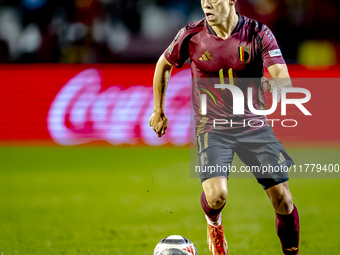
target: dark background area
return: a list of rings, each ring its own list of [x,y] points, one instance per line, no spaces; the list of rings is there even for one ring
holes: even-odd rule
[[[199,0],[49,0],[0,0],[0,63],[7,63],[149,63],[155,62],[159,56],[170,43],[179,29],[190,22],[204,18]],[[339,38],[340,24],[339,19],[340,1],[332,0],[238,0],[237,9],[241,14],[265,23],[270,27],[275,34],[287,62],[309,65],[333,65],[339,63]]]

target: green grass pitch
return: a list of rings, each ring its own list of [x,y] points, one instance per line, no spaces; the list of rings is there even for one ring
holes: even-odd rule
[[[41,255],[86,254],[151,255],[157,242],[168,235],[175,234],[183,235],[195,243],[200,255],[209,254],[206,242],[206,224],[199,200],[201,189],[199,179],[189,179],[189,148],[117,147],[85,148],[39,147],[0,147],[0,255],[14,254]],[[274,212],[264,192],[254,179],[229,179],[229,196],[223,214],[224,227],[231,255],[266,255],[281,254],[279,241],[275,233],[274,220]],[[330,255],[339,254],[340,246],[339,236],[340,224],[340,179],[301,179],[293,178],[290,185],[295,203],[298,207],[301,219],[301,254]],[[296,162],[305,163],[317,160],[321,163],[339,163],[340,149],[287,149]],[[239,165],[240,161],[236,159],[235,164]]]

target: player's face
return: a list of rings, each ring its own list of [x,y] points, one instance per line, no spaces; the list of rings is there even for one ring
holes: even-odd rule
[[[202,8],[206,16],[207,22],[208,20],[209,25],[214,26],[219,25],[226,21],[229,15],[231,6],[232,6],[232,1],[228,0],[201,0],[201,2]]]

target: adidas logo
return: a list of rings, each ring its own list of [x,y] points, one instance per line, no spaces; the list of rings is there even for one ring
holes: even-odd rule
[[[280,155],[278,163],[280,164],[286,160],[282,153],[280,153]]]
[[[212,60],[212,58],[209,52],[207,51],[206,50],[205,54],[201,55],[203,56],[198,59],[201,61]]]
[[[189,253],[194,255],[195,253],[195,252],[192,246],[190,244],[190,246],[183,248],[183,250]]]

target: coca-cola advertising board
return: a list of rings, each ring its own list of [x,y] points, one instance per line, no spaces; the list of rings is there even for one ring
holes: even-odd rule
[[[75,145],[118,145],[127,144],[162,145],[167,144],[179,146],[188,145],[190,141],[190,70],[187,66],[179,70],[173,70],[166,97],[166,114],[169,119],[169,127],[166,135],[160,139],[149,126],[149,121],[153,108],[153,97],[152,82],[155,65],[148,65],[2,65],[0,73],[0,144],[5,145],[44,145],[49,144],[70,146]],[[300,114],[288,118],[297,120],[298,124],[295,128],[288,128],[278,122],[273,128],[279,139],[292,144],[306,143],[323,144],[339,144],[340,136],[338,132],[339,116],[335,110],[340,87],[332,86],[330,91],[326,84],[310,83],[306,88],[311,92],[311,99],[305,107],[313,114],[309,118]],[[291,77],[340,77],[340,67],[333,67],[327,70],[312,71],[300,66],[290,65],[289,69]],[[270,106],[270,94],[267,92],[268,102]],[[327,132],[322,127],[327,124]],[[334,110],[320,111],[325,108]],[[276,118],[274,113],[271,119]]]

